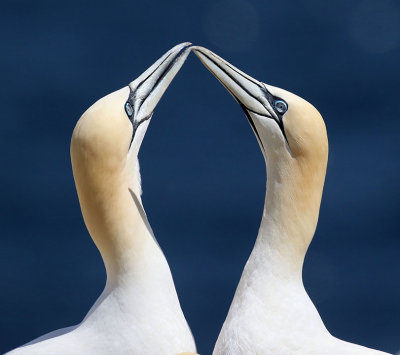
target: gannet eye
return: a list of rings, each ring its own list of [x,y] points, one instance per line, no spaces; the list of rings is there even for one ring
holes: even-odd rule
[[[133,113],[133,108],[129,102],[126,102],[125,106],[125,110],[128,116],[131,117]]]
[[[275,109],[278,113],[283,114],[288,110],[288,106],[286,102],[282,100],[276,100],[274,103],[274,107]]]

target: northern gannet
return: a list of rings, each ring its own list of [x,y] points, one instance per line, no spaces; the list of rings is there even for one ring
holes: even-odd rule
[[[202,47],[192,47],[198,57],[232,95],[242,108],[256,136],[266,162],[268,174],[265,203],[260,229],[253,249],[244,269],[227,316],[214,349],[213,355],[292,354],[306,355],[387,354],[337,339],[328,332],[317,310],[305,290],[302,281],[302,268],[305,255],[316,228],[326,171],[328,155],[328,140],[324,122],[318,111],[307,101],[285,90],[262,83],[239,70],[212,52]]]
[[[190,43],[183,43],[171,49],[135,80],[127,86],[100,99],[85,112],[76,124],[71,141],[71,158],[75,182],[82,212],[86,226],[101,254],[106,268],[107,279],[104,291],[79,325],[52,332],[10,352],[14,355],[21,354],[55,355],[100,354],[108,355],[139,354],[169,355],[187,352],[196,352],[195,342],[180,306],[169,266],[153,234],[142,205],[140,172],[137,155],[156,105],[190,53]]]

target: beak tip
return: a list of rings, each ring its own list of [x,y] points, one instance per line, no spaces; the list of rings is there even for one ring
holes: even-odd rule
[[[190,48],[198,58],[202,61],[204,65],[208,68],[205,61],[204,60],[204,52],[205,48],[198,46],[192,46]]]
[[[192,47],[192,43],[190,42],[183,42],[175,47],[177,51],[173,51],[177,54],[177,60],[185,60],[191,51]]]
[[[165,55],[170,54],[174,55],[186,53],[186,52],[190,51],[192,43],[190,42],[183,42],[176,45],[168,51]]]
[[[206,48],[199,46],[191,46],[191,49],[195,52],[199,52],[206,51]]]
[[[183,42],[181,43],[175,47],[178,51],[183,50],[189,49],[189,46],[191,49],[192,43],[190,42]]]
[[[184,63],[191,50],[191,42],[184,42],[174,46],[137,78],[128,85],[133,90],[139,93],[138,96],[143,98],[141,108],[147,115],[151,114],[166,90]]]

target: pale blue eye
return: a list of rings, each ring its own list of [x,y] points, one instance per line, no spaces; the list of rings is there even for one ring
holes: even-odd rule
[[[131,117],[133,113],[133,108],[129,102],[126,102],[125,106],[125,110],[128,116]]]
[[[283,114],[288,110],[288,106],[286,102],[282,100],[276,100],[274,103],[274,107],[275,109],[278,113]]]

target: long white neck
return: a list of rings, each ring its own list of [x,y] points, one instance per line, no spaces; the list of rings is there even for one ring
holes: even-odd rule
[[[275,152],[271,149],[266,156],[268,171],[265,204],[261,223],[256,243],[246,264],[229,311],[214,350],[215,355],[226,353],[242,354],[264,352],[268,349],[273,353],[292,353],[282,348],[283,344],[290,342],[293,334],[306,328],[308,333],[324,332],[325,328],[315,308],[305,292],[302,281],[302,267],[306,251],[313,236],[317,222],[326,166],[316,162],[315,166],[305,166],[301,160],[293,158],[289,153]]]
[[[100,252],[106,267],[107,275],[110,276],[122,268],[124,252],[135,237],[140,237],[142,233],[133,233],[132,238],[129,235],[131,227],[138,228],[138,225],[133,225],[131,220],[127,214],[139,215],[131,197],[129,202],[129,186],[126,182],[122,174],[117,174],[100,173],[93,167],[78,163],[73,164],[74,177],[80,204],[85,223],[91,236]]]
[[[325,174],[326,164],[304,167],[303,162],[288,155],[284,158],[270,153],[266,163],[268,167],[265,204],[258,236],[253,253],[261,251],[265,259],[259,261],[259,267],[266,267],[269,271],[287,278],[297,278],[301,281],[301,273],[305,254],[314,234],[317,223]]]
[[[107,280],[105,290],[85,318],[79,329],[94,331],[101,334],[106,328],[108,336],[112,333],[123,342],[125,347],[136,353],[141,349],[145,353],[152,354],[177,353],[186,350],[195,351],[194,341],[181,309],[168,263],[154,237],[141,202],[139,169],[136,156],[128,157],[128,161],[122,162],[117,160],[104,165],[101,160],[87,159],[81,148],[76,153],[76,146],[72,145],[71,153],[74,177],[84,220],[90,234],[101,254],[106,268]]]
[[[122,169],[111,172],[102,173],[88,166],[74,168],[74,175],[83,216],[89,232],[100,252],[106,268],[107,276],[107,284],[112,285],[122,279],[137,283],[144,270],[159,266],[169,270],[161,251],[153,235],[142,205],[141,196],[139,168],[137,159],[132,159],[133,163],[129,163]],[[145,275],[149,283],[151,277],[162,276],[150,273]],[[157,259],[163,259],[158,266]]]

